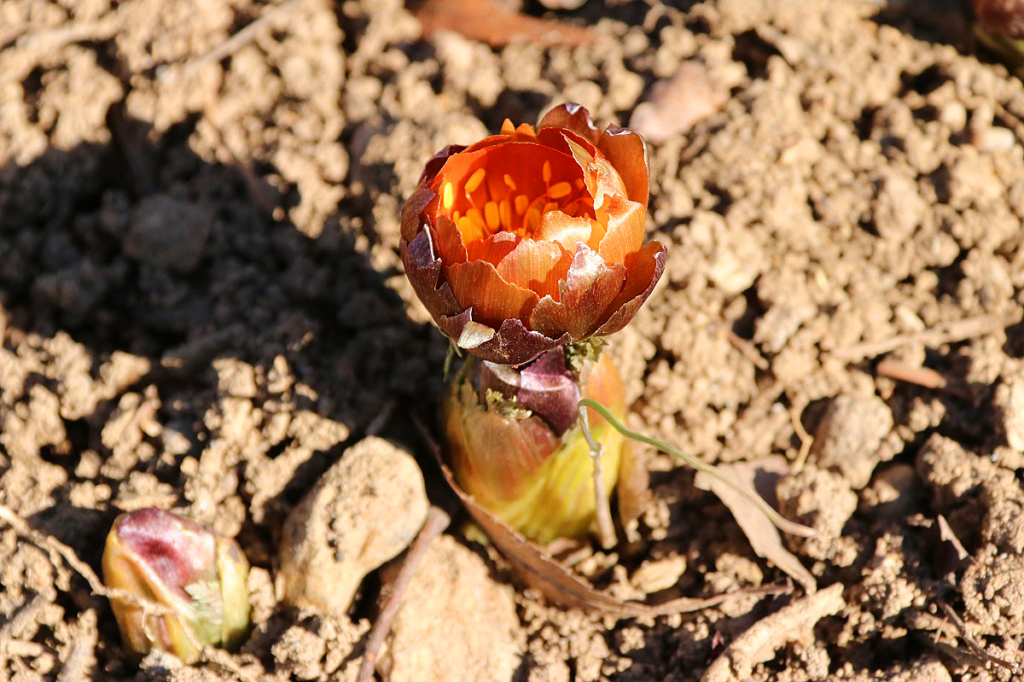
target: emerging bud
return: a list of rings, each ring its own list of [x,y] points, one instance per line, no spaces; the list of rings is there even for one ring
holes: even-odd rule
[[[606,405],[617,418],[625,417],[624,388],[615,366],[606,354],[596,361],[584,361],[580,377],[566,366],[565,350],[558,347],[520,369],[470,358],[458,373],[443,409],[442,420],[445,431],[445,456],[460,487],[485,509],[529,538],[543,545],[559,537],[582,537],[592,528],[596,514],[593,459],[578,418],[577,405],[582,384],[584,395]],[[601,463],[606,495],[614,489],[621,470],[628,470],[629,448],[622,435],[593,410],[588,412],[588,421],[593,438],[604,447]]]
[[[982,43],[998,55],[1010,67],[1018,71],[1024,67],[1024,0],[971,0],[976,20],[975,33]]]
[[[154,648],[173,653],[186,663],[197,661],[200,645],[231,648],[241,644],[248,629],[250,607],[247,588],[248,562],[235,541],[218,536],[192,521],[163,510],[147,508],[118,516],[108,536],[102,561],[105,582],[108,588],[121,590],[173,613],[144,614],[141,604],[126,599],[112,598],[111,605],[126,647],[141,657]]]
[[[467,147],[449,146],[428,161],[419,185],[403,207],[400,246],[407,277],[440,328],[458,346],[489,362],[523,365],[547,350],[616,332],[629,322],[653,290],[664,269],[665,248],[657,242],[644,243],[649,184],[646,146],[639,133],[610,125],[602,131],[595,127],[585,107],[566,103],[547,112],[536,130],[526,123],[517,127],[506,120],[500,133]]]

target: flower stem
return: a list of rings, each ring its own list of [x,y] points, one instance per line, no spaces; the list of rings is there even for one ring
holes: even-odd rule
[[[601,460],[604,453],[604,446],[594,440],[589,427],[587,412],[582,400],[579,404],[580,423],[583,434],[588,443],[593,464],[593,470],[596,518],[601,545],[605,549],[611,549],[617,542],[611,517],[609,501],[605,489]]]
[[[739,485],[712,465],[703,462],[662,441],[631,430],[619,421],[604,405],[590,398],[582,398],[578,404],[581,414],[585,414],[585,408],[593,409],[627,438],[650,445],[665,453],[678,458],[691,467],[721,481],[758,507],[778,529],[784,532],[802,537],[814,537],[817,533],[812,529],[784,518],[762,498]]]

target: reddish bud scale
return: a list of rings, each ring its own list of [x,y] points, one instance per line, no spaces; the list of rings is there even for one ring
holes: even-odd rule
[[[561,348],[547,353],[520,370],[470,359],[456,377],[443,409],[446,459],[460,487],[484,508],[531,539],[543,544],[559,537],[581,537],[591,530],[595,520],[594,463],[578,422],[579,383],[583,384],[583,394],[606,405],[619,418],[625,417],[624,388],[614,365],[606,354],[584,369],[581,383],[566,366],[564,352]],[[602,470],[607,495],[612,493],[621,473],[630,472],[628,443],[602,417],[590,411],[588,424],[595,439],[603,445]]]

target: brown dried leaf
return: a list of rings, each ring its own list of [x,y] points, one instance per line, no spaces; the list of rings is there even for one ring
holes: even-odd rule
[[[725,483],[703,472],[698,472],[693,483],[698,488],[712,492],[727,506],[758,555],[769,560],[803,586],[810,595],[816,591],[815,579],[796,557],[784,547],[778,530],[766,514],[754,503]],[[734,483],[757,495],[760,483],[762,488],[769,479],[775,479],[788,472],[788,465],[785,459],[779,456],[770,456],[754,462],[717,465],[717,469]]]
[[[786,593],[790,588],[777,586],[748,589],[706,598],[679,598],[661,604],[651,605],[633,601],[623,601],[598,590],[575,574],[538,545],[528,540],[475,503],[473,499],[459,488],[450,470],[441,460],[439,448],[435,446],[434,452],[446,480],[477,524],[481,526],[496,546],[515,566],[524,580],[554,603],[568,607],[600,612],[622,617],[652,616],[697,611],[735,599]]]
[[[631,116],[628,127],[638,132],[651,142],[661,142],[685,133],[699,121],[718,110],[727,100],[728,94],[724,88],[710,76],[705,67],[696,62],[683,62],[674,76],[658,81],[652,88],[649,100],[638,105]]]
[[[427,0],[416,9],[416,15],[421,24],[423,36],[427,37],[444,30],[457,32],[470,39],[487,43],[495,48],[515,42],[531,42],[546,45],[578,45],[589,42],[594,38],[590,29],[523,15],[513,11],[493,0]]]

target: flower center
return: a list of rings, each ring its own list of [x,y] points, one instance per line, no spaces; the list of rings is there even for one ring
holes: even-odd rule
[[[587,190],[579,168],[570,158],[566,157],[567,164],[561,159],[544,159],[537,174],[536,158],[530,159],[533,163],[503,163],[500,152],[493,159],[483,158],[481,164],[470,172],[466,172],[461,179],[443,179],[440,189],[440,209],[454,221],[466,244],[487,238],[499,232],[509,232],[525,238],[532,238],[547,213],[557,210],[571,217],[594,216],[593,198]]]

